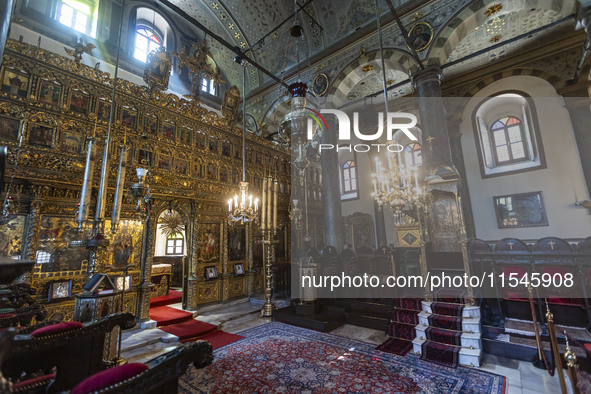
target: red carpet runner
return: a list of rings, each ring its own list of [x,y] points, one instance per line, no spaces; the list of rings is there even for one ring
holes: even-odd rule
[[[395,300],[395,304],[390,322],[386,328],[386,334],[391,337],[375,349],[402,356],[406,355],[412,348],[412,340],[416,337],[415,325],[418,324],[418,314],[422,308],[421,299],[413,298],[401,298]]]
[[[173,290],[169,290],[169,292],[167,296],[154,297],[150,299],[150,306],[151,308],[169,305],[171,304],[178,303],[182,301],[182,292],[177,291]]]
[[[428,317],[429,327],[425,330],[426,340],[422,345],[421,359],[454,368],[458,366],[461,347],[462,324],[463,300],[455,295],[437,299],[444,302],[435,302],[431,303],[431,309],[433,314]]]
[[[150,319],[156,321],[159,329],[173,335],[177,336],[182,343],[197,340],[206,340],[210,342],[214,350],[218,348],[243,338],[242,336],[228,333],[218,330],[216,325],[195,320],[192,313],[167,306],[168,305],[181,302],[183,293],[169,289],[169,294],[166,296],[152,298],[150,303],[151,307],[149,313]]]
[[[183,311],[178,309],[165,306],[159,306],[161,307],[150,308],[149,315],[150,319],[156,321],[158,327],[171,325],[191,320],[193,317],[192,313]]]

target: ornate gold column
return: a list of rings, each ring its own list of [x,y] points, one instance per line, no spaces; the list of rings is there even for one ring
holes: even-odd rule
[[[138,306],[136,318],[140,321],[145,321],[149,319],[150,297],[151,290],[154,285],[151,282],[151,270],[153,262],[154,248],[154,244],[156,228],[152,223],[156,223],[156,218],[151,209],[152,202],[150,201],[146,203],[148,211],[145,221],[144,228],[144,234],[142,254],[141,265],[141,276],[138,302]]]
[[[185,288],[183,290],[185,293],[187,310],[197,310],[198,297],[197,282],[195,279],[197,273],[198,259],[198,221],[197,223],[199,206],[195,200],[190,203],[190,216],[186,235],[188,244],[189,256],[187,279],[184,283]]]

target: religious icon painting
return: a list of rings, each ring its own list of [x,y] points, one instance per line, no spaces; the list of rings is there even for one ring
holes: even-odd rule
[[[205,135],[199,132],[197,132],[196,135],[196,145],[198,149],[205,149]]]
[[[69,280],[55,281],[50,282],[49,287],[48,301],[52,301],[62,299],[71,298],[72,286],[72,281],[70,278]]]
[[[210,280],[217,279],[218,277],[217,269],[215,266],[205,267],[205,276],[206,280]]]
[[[2,84],[0,90],[5,93],[9,94],[10,96],[14,96],[22,98],[26,98],[29,81],[29,76],[23,73],[21,73],[7,69],[6,68],[2,77]]]
[[[97,119],[100,121],[104,122],[108,122],[110,117],[111,108],[111,104],[105,101],[101,100],[99,100],[97,107]]]
[[[237,263],[235,264],[234,265],[234,275],[237,276],[245,276],[244,265],[243,263]]]
[[[210,139],[209,142],[209,151],[215,153],[217,153],[218,149],[218,145],[216,140],[212,139]]]
[[[217,178],[217,169],[215,165],[211,164],[210,163],[207,167],[207,172],[206,176],[208,180],[209,179],[213,180]]]
[[[240,176],[239,172],[235,171],[232,174],[232,183],[234,184],[238,184],[240,181]]]
[[[231,146],[230,142],[226,141],[223,141],[222,144],[222,155],[229,157],[231,156]]]
[[[226,169],[221,169],[220,172],[220,181],[223,182],[228,182],[228,170]]]
[[[87,114],[88,111],[90,98],[89,95],[76,91],[72,91],[70,98],[70,111],[80,114]]]
[[[160,154],[158,157],[158,169],[166,170],[170,171],[172,168],[172,160],[171,156],[167,155]]]
[[[14,142],[18,141],[19,130],[20,126],[20,122],[18,119],[2,116],[0,119],[0,140],[5,140]]]
[[[176,167],[176,171],[180,174],[185,175],[187,175],[188,171],[188,161],[183,159],[179,159],[175,160]]]
[[[62,89],[62,87],[53,83],[49,81],[44,80],[40,80],[39,84],[38,93],[38,100],[43,103],[49,104],[53,106],[58,106],[60,101],[60,97]]]
[[[140,149],[138,153],[138,163],[139,165],[151,167],[153,162],[153,157],[152,152],[148,150]]]
[[[158,131],[158,128],[157,119],[151,116],[145,115],[144,114],[143,125],[143,132],[146,134],[156,136]]]
[[[163,124],[162,131],[162,136],[166,139],[174,140],[175,136],[175,126],[171,124]]]
[[[186,145],[191,145],[191,136],[192,132],[189,129],[182,127],[180,131],[180,135],[181,143],[185,144]]]
[[[38,146],[47,147],[51,147],[53,143],[54,129],[53,127],[49,127],[45,125],[34,124],[30,126],[29,135],[29,144]]]
[[[122,111],[122,119],[121,117],[122,124],[132,128],[135,128],[137,121],[137,112],[135,109],[127,108],[123,108]]]
[[[81,150],[82,144],[82,137],[75,133],[67,131],[62,133],[61,150],[67,153],[74,154],[79,154]]]

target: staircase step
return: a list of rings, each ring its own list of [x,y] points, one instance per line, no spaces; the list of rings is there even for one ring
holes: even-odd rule
[[[459,354],[459,364],[465,366],[476,367],[480,367],[481,360],[482,356],[482,349],[472,349],[461,347]],[[421,355],[422,351],[422,346],[425,340],[418,337],[413,340],[413,352],[418,355]]]
[[[481,333],[472,333],[464,332],[461,336],[461,346],[467,348],[482,349]],[[427,327],[420,325],[415,326],[416,334],[416,338],[422,339],[426,339],[426,335],[425,331]]]
[[[477,318],[479,319],[481,317],[480,312],[480,307],[478,306],[464,306],[463,310],[462,311],[462,317],[465,318]],[[422,301],[422,310],[429,313],[433,313],[431,306],[432,302],[428,301]]]
[[[351,305],[350,313],[357,314],[362,314],[367,316],[384,317],[388,317],[394,306],[390,304],[386,304],[367,302],[361,302],[357,301]]]
[[[384,318],[372,316],[363,315],[355,313],[346,313],[345,315],[347,323],[363,327],[370,328],[378,330],[383,331],[389,322],[389,318]]]
[[[462,331],[466,332],[475,333],[481,333],[480,324],[480,318],[471,317],[462,318]],[[417,330],[421,326],[428,327],[429,325],[428,317],[433,314],[423,311],[419,313],[419,325],[417,326]]]

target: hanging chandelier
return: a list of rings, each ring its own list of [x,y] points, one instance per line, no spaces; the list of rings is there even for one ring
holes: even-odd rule
[[[388,206],[393,211],[395,224],[398,225],[408,224],[412,219],[407,216],[403,211],[412,209],[418,202],[421,196],[422,190],[419,183],[419,168],[414,168],[402,164],[399,160],[395,160],[392,155],[388,155],[388,166],[383,166],[379,158],[375,158],[376,166],[376,172],[371,175],[373,186],[373,191],[371,195],[376,201],[379,207]]]
[[[246,70],[246,60],[239,56],[235,56],[234,61],[243,67],[243,113],[242,118],[243,122],[242,129],[242,180],[239,185],[239,194],[228,200],[228,219],[230,224],[243,224],[257,220],[258,215],[258,197],[253,200],[253,196],[249,192],[249,184],[246,180],[246,169],[245,165],[246,151],[246,140],[245,136],[246,130],[246,94],[245,90]]]

